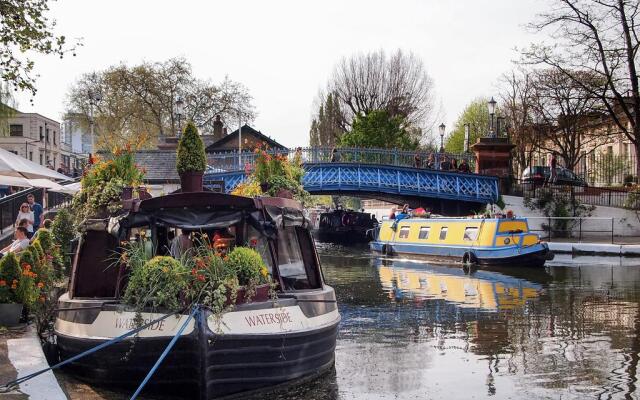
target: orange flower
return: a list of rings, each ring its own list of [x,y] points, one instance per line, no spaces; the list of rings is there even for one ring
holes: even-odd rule
[[[197,267],[201,269],[203,269],[207,266],[206,265],[202,259],[197,259],[196,262]]]
[[[7,283],[6,280],[2,279],[1,281],[0,279],[0,286],[6,286]]]
[[[44,303],[46,299],[45,296],[40,296],[39,299],[40,302],[43,303]]]
[[[198,274],[198,272],[196,268],[192,268],[191,272],[192,276],[193,274],[194,276]]]
[[[17,288],[17,284],[15,283],[11,285],[11,289],[15,289],[14,290]]]
[[[37,285],[38,288],[42,288],[44,287],[44,283],[43,282],[39,282]]]

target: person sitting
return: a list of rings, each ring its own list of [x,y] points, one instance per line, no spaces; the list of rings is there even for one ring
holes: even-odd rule
[[[410,216],[410,212],[409,205],[407,204],[405,204],[402,209],[400,213],[397,214],[395,219],[398,220],[411,217]]]
[[[390,212],[389,219],[392,220],[396,219],[396,208],[394,207],[392,207]]]
[[[176,237],[173,241],[171,245],[171,254],[174,258],[179,259],[188,251],[193,247],[193,244],[190,237],[191,231],[186,229],[181,229],[180,235]]]
[[[28,220],[25,218],[24,218],[20,220],[18,224],[18,227],[24,227],[26,230],[28,226]],[[34,236],[33,232],[28,232],[27,230],[27,238],[30,239]]]
[[[470,169],[466,159],[463,158],[461,161],[460,165],[458,167],[458,171],[460,172],[469,173],[470,171]]]
[[[6,254],[11,253],[18,253],[24,250],[29,246],[30,242],[27,236],[27,228],[20,226],[15,229],[15,240],[9,245],[1,250],[0,251],[0,258]]]

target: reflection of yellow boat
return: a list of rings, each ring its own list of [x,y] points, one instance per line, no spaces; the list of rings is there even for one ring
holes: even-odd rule
[[[536,298],[541,289],[541,285],[495,272],[487,271],[477,271],[472,275],[467,275],[459,268],[437,267],[406,262],[395,262],[390,266],[382,265],[378,267],[380,280],[384,289],[394,293],[396,297],[406,296],[415,298],[430,299],[440,299],[455,303],[461,307],[489,310],[507,310],[523,306],[527,301]]]

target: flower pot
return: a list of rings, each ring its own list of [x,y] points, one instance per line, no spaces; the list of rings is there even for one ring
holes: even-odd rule
[[[199,192],[203,191],[203,171],[190,171],[180,174],[181,184],[181,188],[182,192]]]
[[[269,299],[269,294],[270,284],[263,284],[255,287],[255,294],[250,298],[247,297],[246,289],[243,285],[237,289],[236,295],[236,299],[235,304],[237,305],[246,303],[251,302],[260,302],[265,301]],[[231,304],[231,294],[229,289],[227,292],[227,305]]]
[[[122,191],[121,198],[123,200],[131,200],[133,196],[133,187],[127,186],[129,187],[124,187]]]
[[[23,305],[15,303],[0,303],[0,326],[7,326],[9,327],[18,325],[22,315]]]

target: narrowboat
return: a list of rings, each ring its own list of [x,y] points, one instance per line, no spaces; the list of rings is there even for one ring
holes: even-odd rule
[[[423,256],[437,260],[453,260],[468,264],[537,267],[543,266],[547,260],[553,259],[553,254],[537,234],[530,233],[526,218],[406,218],[398,220],[386,220],[381,223],[375,234],[376,239],[369,244],[373,251],[391,255],[402,254]]]
[[[315,247],[300,203],[290,199],[264,197],[255,199],[210,192],[192,192],[171,194],[144,200],[133,200],[124,213],[116,217],[87,221],[75,255],[69,289],[59,300],[54,330],[59,358],[64,360],[117,337],[134,328],[137,321],[153,321],[165,314],[160,310],[145,310],[139,314],[123,303],[122,296],[128,282],[127,269],[113,267],[112,260],[124,240],[149,240],[149,250],[163,256],[168,254],[170,232],[181,230],[208,233],[221,228],[229,233],[228,246],[242,245],[252,240],[277,284],[276,296],[256,297],[250,302],[238,303],[229,311],[217,316],[206,310],[190,321],[173,348],[145,388],[145,392],[201,400],[254,391],[322,374],[333,367],[337,333],[340,320],[333,288],[325,284]],[[146,327],[137,335],[73,362],[67,368],[69,374],[93,384],[132,390],[138,386],[165,348],[189,317],[188,310]]]
[[[376,227],[378,223],[377,219],[372,214],[350,210],[339,209],[329,212],[321,213],[318,224],[318,228],[314,231],[314,235],[318,240],[322,242],[343,243],[347,244],[356,243],[366,243],[370,241],[370,236],[366,233]]]

